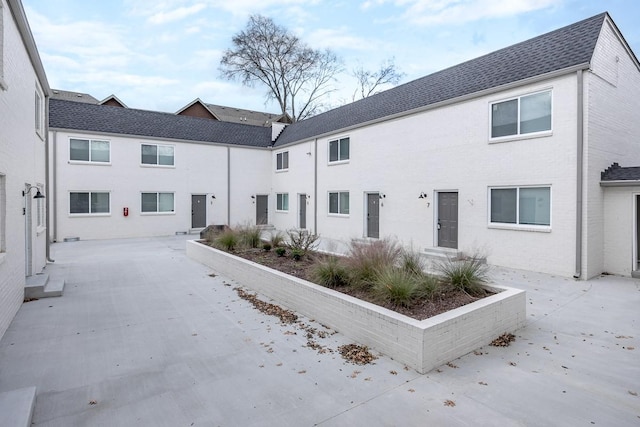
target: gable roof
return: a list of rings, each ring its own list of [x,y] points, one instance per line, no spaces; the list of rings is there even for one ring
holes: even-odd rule
[[[601,173],[601,178],[602,184],[624,181],[636,181],[640,186],[640,167],[622,167],[616,162],[615,162]]]
[[[193,115],[186,112],[197,103],[211,115],[212,119],[228,122],[236,123],[240,123],[257,126],[270,126],[272,122],[277,122],[290,123],[291,121],[288,115],[277,114],[264,112],[260,112],[238,108],[206,103],[199,98],[196,99],[177,111],[176,114],[183,115]]]
[[[109,105],[124,108],[128,108],[125,103],[120,100],[114,93],[106,98],[99,102],[99,104],[104,105]]]
[[[98,104],[99,100],[89,94],[85,93],[55,89],[52,89],[51,99],[68,100],[78,102],[88,103],[93,104]]]
[[[255,147],[269,147],[271,143],[271,128],[246,125],[152,111],[125,108],[57,99],[50,99],[49,125],[51,129],[73,130],[144,137],[183,140]]]
[[[413,111],[447,101],[561,70],[587,68],[590,62],[604,21],[608,14],[603,13],[576,23],[471,60],[379,93],[353,103],[345,105],[291,125],[284,130],[276,142],[276,146],[304,141],[328,133],[340,131],[380,119]]]

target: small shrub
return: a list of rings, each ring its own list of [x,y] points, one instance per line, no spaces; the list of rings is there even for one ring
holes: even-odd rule
[[[276,247],[275,251],[277,255],[277,256],[282,257],[286,254],[286,249],[283,247]]]
[[[484,260],[484,258],[478,255],[474,255],[463,259],[449,259],[437,265],[437,270],[444,276],[444,280],[451,286],[456,289],[463,291],[473,296],[481,296],[485,294],[485,290],[481,285],[487,281],[488,267]]]
[[[241,243],[245,246],[251,248],[257,248],[261,241],[261,231],[259,227],[255,225],[245,225],[238,228],[238,235],[239,233]]]
[[[291,254],[292,258],[296,261],[300,261],[305,254],[301,249],[295,248],[296,249],[292,249]]]
[[[289,240],[287,244],[288,247],[293,250],[297,250],[301,252],[303,256],[310,250],[316,249],[317,245],[318,235],[312,234],[306,230],[288,230],[287,233]]]
[[[386,268],[379,272],[373,284],[373,292],[384,301],[389,302],[395,305],[407,307],[415,300],[418,286],[416,274],[400,268],[389,267],[391,268]]]
[[[393,267],[396,263],[401,252],[401,250],[396,242],[385,239],[372,242],[361,243],[361,242],[352,241],[350,246],[348,262],[348,266],[350,273],[351,282],[354,286],[363,287],[368,287],[372,285],[380,271]]]
[[[283,246],[284,242],[284,235],[279,231],[274,234],[271,235],[270,243],[274,249],[278,247]]]
[[[422,273],[415,277],[417,287],[416,288],[416,298],[426,299],[428,300],[432,299],[440,287],[440,283],[438,278],[433,275]]]
[[[400,264],[403,270],[413,274],[419,275],[423,274],[424,268],[425,267],[423,259],[419,252],[412,250],[403,250],[400,255],[401,259]]]
[[[262,247],[264,251],[270,251],[272,248],[271,244],[267,242],[263,243]]]
[[[348,285],[349,281],[349,277],[347,269],[343,262],[337,256],[329,256],[326,260],[318,262],[314,267],[311,274],[314,281],[321,285],[332,288]]]
[[[237,246],[239,242],[239,238],[236,232],[231,229],[227,229],[218,236],[215,241],[216,245],[222,248],[227,251],[233,251]]]

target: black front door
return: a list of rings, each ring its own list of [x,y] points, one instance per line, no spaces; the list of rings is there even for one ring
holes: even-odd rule
[[[438,239],[438,246],[457,249],[458,245],[458,192],[438,192],[438,219],[437,223]]]
[[[302,229],[306,229],[306,194],[300,194],[299,197],[299,228]]]
[[[206,195],[192,195],[192,223],[191,228],[204,228],[206,225]]]
[[[264,225],[268,224],[268,195],[256,195],[256,225]]]
[[[372,238],[379,238],[379,206],[380,198],[379,193],[367,193],[367,237]]]

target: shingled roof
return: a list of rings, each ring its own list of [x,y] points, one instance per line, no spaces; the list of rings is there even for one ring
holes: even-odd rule
[[[638,181],[640,184],[640,167],[622,167],[616,162],[611,165],[610,167],[601,172],[601,181],[605,182],[620,181]]]
[[[100,101],[91,95],[90,94],[70,91],[56,89],[52,89],[51,99],[68,100],[77,102],[81,102],[93,104],[98,104]]]
[[[548,73],[583,65],[586,69],[591,60],[601,28],[607,13],[603,13],[579,22],[443,70],[344,106],[326,112],[288,126],[282,133],[276,142],[276,146],[303,141],[321,135],[349,128],[372,121],[422,108],[434,104],[472,94]]]
[[[128,135],[144,137],[173,139],[257,147],[267,147],[271,145],[271,128],[218,121],[174,114],[93,104],[63,100],[52,98],[50,102],[49,125],[51,129],[62,129]]]

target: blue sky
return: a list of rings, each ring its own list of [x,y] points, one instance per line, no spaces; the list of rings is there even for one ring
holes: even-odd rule
[[[197,98],[210,103],[262,111],[279,112],[276,104],[267,101],[263,87],[248,88],[220,77],[219,60],[234,34],[244,28],[250,14],[262,14],[285,26],[314,48],[331,48],[343,59],[344,72],[339,77],[330,104],[339,105],[349,101],[356,86],[350,72],[358,65],[374,70],[386,59],[394,57],[405,82],[589,17],[604,11],[608,11],[636,55],[640,55],[640,0],[395,0],[124,0],[22,0],[50,83],[53,88],[89,93],[100,100],[114,94],[129,107],[174,112]]]

